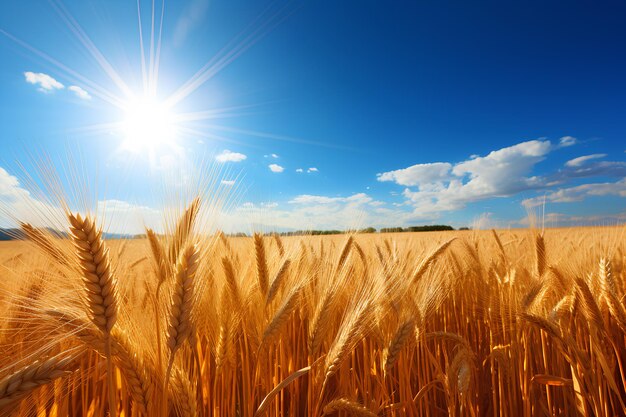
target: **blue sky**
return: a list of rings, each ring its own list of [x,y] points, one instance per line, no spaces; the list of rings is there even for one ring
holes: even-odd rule
[[[97,200],[108,201],[108,214],[159,217],[164,203],[154,196],[168,170],[175,170],[183,183],[199,161],[211,162],[233,192],[229,210],[221,215],[226,230],[403,226],[433,223],[470,225],[478,219],[492,227],[524,226],[527,212],[545,209],[548,225],[617,223],[626,220],[626,83],[625,4],[621,2],[451,2],[315,1],[301,2],[218,0],[165,1],[158,65],[150,65],[151,1],[140,1],[145,64],[142,72],[137,5],[134,1],[92,1],[28,0],[0,4],[0,198],[13,213],[25,209],[17,199],[33,199],[18,165],[44,152],[60,167],[71,149],[89,176],[96,176],[110,185],[98,191]],[[162,3],[156,0],[154,52],[157,48]],[[202,69],[191,88],[180,89]]]

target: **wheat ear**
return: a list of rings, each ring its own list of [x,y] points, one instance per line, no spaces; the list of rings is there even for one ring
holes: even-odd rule
[[[87,295],[88,307],[92,322],[105,334],[109,334],[117,319],[117,303],[116,282],[111,272],[109,257],[109,252],[102,238],[102,231],[97,229],[94,221],[88,217],[82,219],[80,215],[69,214],[71,238],[75,247],[83,277],[83,281]]]
[[[344,264],[352,248],[353,239],[354,239],[352,235],[350,235],[345,242],[340,253],[340,254],[337,265],[336,270],[339,270]]]
[[[280,256],[283,257],[285,253],[285,249],[282,241],[280,237],[276,232],[275,234],[274,232],[273,237],[276,243],[279,253]]]
[[[169,353],[169,359],[163,383],[163,393],[168,393],[168,384],[174,362],[176,352],[190,336],[193,327],[191,321],[193,302],[195,297],[194,290],[195,284],[194,280],[197,269],[198,257],[198,250],[196,244],[188,244],[181,252],[176,265],[176,270],[170,307],[168,325],[166,339],[166,343]],[[167,412],[167,395],[163,395],[161,403],[161,411],[164,416]]]
[[[114,361],[124,376],[133,400],[143,413],[147,413],[150,402],[154,394],[154,384],[156,372],[152,364],[144,360],[135,351],[133,345],[125,333],[116,327],[110,336],[111,347],[110,351]],[[95,351],[104,356],[106,349],[106,340],[104,335],[87,320],[68,313],[55,310],[46,310],[46,316],[54,321],[48,325],[53,328],[49,330],[63,335],[73,335],[87,348]]]
[[[330,402],[324,406],[323,411],[323,415],[329,415],[335,413],[344,412],[351,416],[360,417],[376,417],[377,414],[355,401],[350,400],[345,398],[339,398]]]
[[[107,364],[108,394],[109,409],[112,416],[116,415],[116,406],[115,383],[111,353],[110,333],[117,319],[117,301],[116,282],[112,273],[109,258],[109,251],[102,237],[102,230],[97,228],[94,220],[87,216],[83,219],[79,214],[68,213],[68,219],[70,223],[70,235],[75,248],[83,278],[90,317],[95,326],[105,335],[105,353]]]
[[[575,278],[576,289],[575,294],[582,307],[582,311],[586,319],[591,323],[593,323],[595,328],[605,331],[605,324],[602,318],[602,314],[598,305],[586,281],[581,278]]]
[[[333,300],[335,293],[335,289],[328,289],[325,293],[322,299],[315,310],[313,315],[309,323],[309,329],[307,343],[309,354],[315,356],[319,349],[323,339],[327,332],[330,326],[330,322],[329,318],[331,314]]]
[[[132,398],[135,404],[143,414],[147,414],[150,409],[151,400],[154,396],[154,382],[153,378],[156,373],[151,366],[142,359],[141,356],[135,353],[132,345],[124,333],[119,332],[115,332],[112,343],[112,352],[115,357],[115,362],[120,369],[125,379]]]
[[[254,239],[255,257],[257,269],[257,277],[259,285],[263,295],[266,296],[268,291],[269,284],[268,271],[265,253],[265,249],[263,237],[260,233],[255,233],[253,239]]]
[[[536,257],[536,261],[537,275],[542,276],[545,270],[546,264],[546,253],[545,242],[543,234],[537,234],[535,241]]]
[[[409,339],[413,331],[415,325],[413,319],[409,319],[400,324],[386,352],[386,357],[384,366],[385,372],[389,372],[392,367],[395,363],[401,350]]]
[[[287,274],[290,264],[290,259],[285,259],[272,282],[268,291],[266,299],[266,305],[270,304],[278,292]]]
[[[196,197],[187,208],[182,216],[180,217],[173,235],[173,240],[170,245],[168,253],[170,264],[174,264],[178,261],[180,253],[192,232],[197,217],[200,210],[201,202],[200,198]]]
[[[174,396],[172,395],[176,400],[176,404],[182,417],[195,417],[198,415],[196,393],[192,384],[186,374],[182,370],[178,368],[174,370],[172,387]]]
[[[229,257],[224,256],[222,259],[222,263],[228,291],[229,296],[232,303],[235,308],[240,308],[242,305],[242,298],[239,286],[234,270],[234,269]]]
[[[194,290],[194,280],[197,269],[198,257],[198,250],[195,244],[190,244],[181,253],[176,266],[176,273],[171,303],[169,313],[169,317],[167,335],[167,345],[169,352],[170,358],[165,380],[167,382],[175,354],[186,339],[190,336],[191,328],[191,318],[194,299],[195,295]]]
[[[299,295],[302,287],[297,287],[292,290],[276,313],[264,332],[262,339],[263,343],[267,343],[274,338],[280,329],[288,319],[293,311],[296,309]]]
[[[72,373],[79,365],[75,360],[85,352],[82,349],[63,352],[55,356],[43,361],[38,360],[11,374],[1,379],[0,380],[0,409],[4,409],[16,401],[21,399],[37,388]]]
[[[157,234],[150,228],[146,228],[146,233],[150,246],[153,258],[155,265],[155,272],[158,278],[157,295],[161,286],[165,281],[168,275],[168,269],[167,271],[168,264],[163,245],[159,239]]]
[[[325,386],[329,378],[337,372],[342,362],[355,345],[366,327],[369,311],[372,307],[372,302],[360,300],[347,315],[334,341],[327,354],[325,364],[325,378],[323,386]]]
[[[448,247],[456,238],[452,238],[442,244],[430,253],[430,255],[423,260],[416,269],[413,275],[412,280],[413,283],[417,282],[424,274],[428,268]]]

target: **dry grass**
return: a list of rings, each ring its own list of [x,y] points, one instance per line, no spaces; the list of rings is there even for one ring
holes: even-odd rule
[[[173,225],[171,234],[159,235],[150,230],[145,240],[104,241],[93,217],[68,216],[69,241],[24,224],[30,242],[0,242],[0,416],[295,416],[545,416],[617,416],[625,414],[626,308],[626,249],[621,228],[550,229],[540,234],[530,230],[279,238],[257,234],[250,238],[231,238],[220,233],[207,236],[195,223],[204,206],[196,198]]]

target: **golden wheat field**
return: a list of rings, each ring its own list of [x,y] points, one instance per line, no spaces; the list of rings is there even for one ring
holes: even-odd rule
[[[160,235],[148,229],[146,238],[104,241],[94,218],[68,213],[66,237],[53,237],[48,231],[21,224],[28,241],[0,242],[0,414],[16,416],[362,416],[624,416],[626,357],[626,250],[623,227],[493,231],[475,231],[282,237],[257,234],[251,237],[229,237],[221,233],[206,234],[194,225],[198,206],[194,200],[171,230]]]

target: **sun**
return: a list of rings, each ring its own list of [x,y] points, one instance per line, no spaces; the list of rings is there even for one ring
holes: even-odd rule
[[[142,97],[129,101],[124,107],[124,118],[122,122],[122,133],[124,137],[122,147],[127,150],[137,152],[148,150],[153,150],[161,145],[175,142],[177,138],[177,127],[174,119],[174,115],[170,108],[163,102],[153,97]]]

